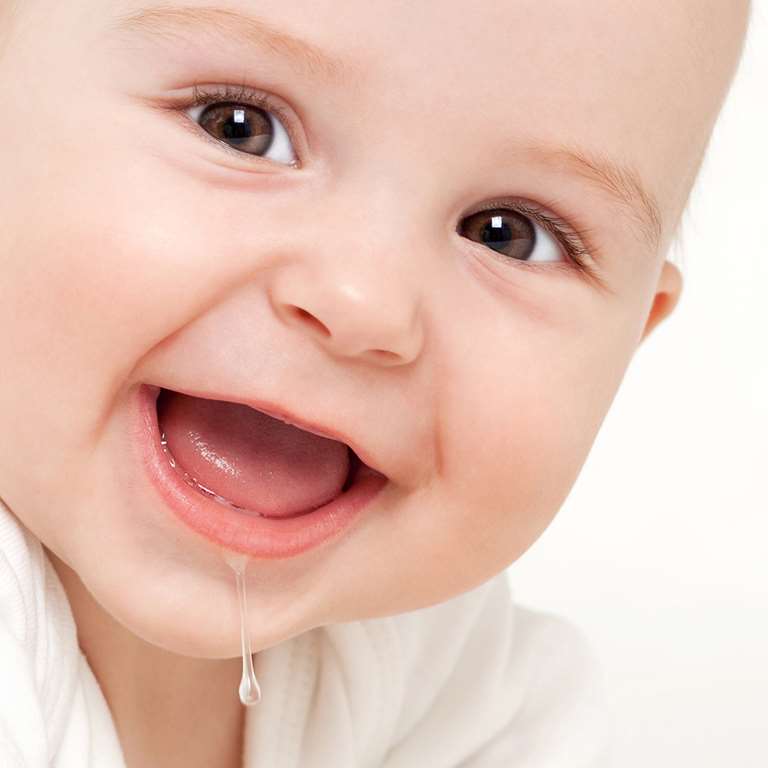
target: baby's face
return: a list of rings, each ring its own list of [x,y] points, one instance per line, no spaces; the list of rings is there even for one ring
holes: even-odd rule
[[[224,657],[239,653],[234,577],[216,547],[178,522],[145,476],[130,434],[137,389],[144,382],[172,390],[275,402],[298,416],[348,434],[374,458],[389,483],[346,535],[291,559],[251,561],[248,571],[254,650],[325,623],[394,614],[439,602],[481,584],[517,559],[547,527],[576,480],[632,356],[646,333],[670,312],[680,292],[680,274],[664,257],[731,74],[746,14],[738,2],[619,3],[511,0],[500,4],[228,1],[229,10],[254,14],[338,61],[300,58],[300,45],[241,40],[233,13],[138,15],[140,2],[25,3],[0,70],[2,173],[0,180],[0,325],[4,333],[0,409],[0,494],[19,519],[77,573],[103,606],[139,636],[183,654]],[[205,91],[246,85],[238,101],[274,140],[239,144],[192,104],[195,84]],[[271,95],[269,106],[249,105],[249,96]]]

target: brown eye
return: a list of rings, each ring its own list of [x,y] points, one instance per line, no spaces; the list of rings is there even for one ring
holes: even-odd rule
[[[261,154],[268,149],[273,140],[273,133],[270,119],[263,110],[245,105],[223,104],[214,104],[206,107],[199,118],[200,125],[215,138],[224,141],[237,149],[251,153]]]
[[[289,165],[295,164],[296,160],[291,144],[290,138],[279,120],[262,108],[242,103],[230,102],[215,102],[205,105],[198,105],[195,109],[203,109],[197,116],[191,115],[192,119],[214,139],[223,143],[235,151],[251,155],[261,156]]]
[[[478,212],[464,219],[458,230],[460,234],[474,241],[484,244],[496,251],[513,259],[524,261],[528,260],[537,243],[537,234],[535,228],[528,218],[519,213],[505,209],[492,209]]]
[[[503,208],[492,208],[475,213],[465,218],[457,229],[458,233],[469,239],[487,246],[511,260],[526,262],[551,261],[563,261],[562,252],[556,239],[545,229],[534,223],[531,218],[511,209]]]

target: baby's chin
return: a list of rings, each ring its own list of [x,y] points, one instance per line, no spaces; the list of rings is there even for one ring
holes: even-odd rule
[[[95,627],[106,627],[107,642],[98,630],[103,645],[122,642],[125,631],[151,645],[177,655],[203,659],[229,659],[242,656],[240,606],[236,589],[235,572],[213,572],[193,568],[191,564],[158,559],[141,559],[138,565],[124,560],[105,567],[105,559],[76,565],[79,581],[88,594],[85,599],[74,592],[75,605],[70,601],[79,633],[95,631]],[[309,610],[298,600],[269,591],[257,592],[249,581],[247,592],[247,632],[251,642],[251,652],[256,653],[302,633],[316,625],[306,621]]]

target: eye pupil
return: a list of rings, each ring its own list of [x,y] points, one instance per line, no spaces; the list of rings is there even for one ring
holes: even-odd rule
[[[511,258],[525,260],[529,258],[536,245],[536,232],[535,228],[528,219],[517,212],[499,209],[488,211],[481,211],[466,218],[459,232]]]
[[[490,217],[490,226],[483,227],[482,234],[483,242],[490,245],[501,244],[507,244],[512,238],[512,231],[508,224],[504,222],[503,217],[499,215]]]
[[[250,130],[250,125],[245,116],[245,110],[241,109],[234,109],[232,120],[229,120],[224,123],[224,132],[227,138],[235,139],[246,138]]]
[[[262,110],[244,105],[235,106],[220,103],[207,106],[199,118],[202,127],[217,139],[229,142],[239,149],[243,148],[252,154],[260,154],[265,152],[269,149],[274,137],[270,121],[267,115]]]

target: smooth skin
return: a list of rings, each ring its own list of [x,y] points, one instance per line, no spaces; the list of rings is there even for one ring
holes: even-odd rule
[[[3,374],[0,380],[0,496],[46,547],[68,592],[82,646],[110,704],[129,766],[240,766],[243,711],[236,695],[241,661],[234,575],[216,548],[179,524],[147,483],[128,440],[130,398],[140,383],[274,400],[305,417],[353,434],[377,459],[392,483],[348,537],[287,561],[252,561],[248,569],[251,638],[255,652],[327,623],[391,615],[431,605],[478,586],[513,563],[545,530],[573,486],[637,347],[673,311],[682,290],[681,273],[665,258],[738,60],[748,15],[747,3],[734,0],[646,0],[642,3],[511,0],[503,3],[227,0],[225,8],[251,13],[344,62],[302,73],[269,50],[210,39],[116,31],[115,24],[145,4],[123,0],[30,0],[14,15],[6,1],[0,84],[0,211],[0,326],[3,330]],[[243,80],[284,107],[297,165],[228,149],[196,127],[191,116],[192,86],[238,86]],[[580,271],[565,253],[533,269],[456,230],[479,206],[499,200],[527,202],[589,234],[590,273]],[[535,160],[512,150],[531,141],[577,146],[633,170],[658,205],[657,243],[642,230],[639,200],[618,202],[561,160]],[[543,258],[547,232],[542,228],[531,261]]]

